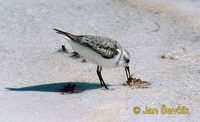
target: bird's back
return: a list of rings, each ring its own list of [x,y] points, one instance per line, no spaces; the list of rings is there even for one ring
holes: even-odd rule
[[[112,39],[104,37],[98,36],[87,35],[83,35],[82,38],[83,39],[79,42],[82,44],[86,46],[87,46],[103,56],[105,58],[112,58],[116,55],[117,55],[118,52],[117,49],[121,49],[121,48],[118,42]]]
[[[88,35],[74,35],[67,32],[62,31],[57,29],[53,29],[59,34],[61,34],[68,37],[69,38],[73,41],[78,43],[83,46],[87,47],[99,54],[103,57],[109,59],[109,58],[113,58],[115,56],[120,52],[118,51],[122,49],[121,48],[120,44],[116,41],[110,38],[98,36]]]

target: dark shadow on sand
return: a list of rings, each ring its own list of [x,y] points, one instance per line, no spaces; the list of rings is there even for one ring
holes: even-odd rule
[[[71,84],[75,84],[76,86],[76,90],[79,90],[77,91],[82,92],[88,90],[92,90],[96,89],[101,88],[99,83],[95,83],[79,82],[60,82],[62,83],[57,83],[45,84],[30,86],[18,88],[6,88],[7,90],[14,91],[22,91],[22,92],[26,91],[30,91],[45,92],[60,92],[60,89],[64,88],[66,85]]]

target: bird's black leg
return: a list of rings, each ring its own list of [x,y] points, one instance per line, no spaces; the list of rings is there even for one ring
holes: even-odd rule
[[[97,66],[97,73],[101,86],[103,86],[102,80],[100,76],[100,66]]]
[[[126,66],[125,69],[126,74],[127,78],[127,81],[129,79],[130,75],[130,73],[129,66]]]
[[[103,79],[101,74],[102,68],[101,66],[97,66],[97,74],[99,78],[101,85],[102,86],[104,86],[107,90],[108,88],[105,83]]]

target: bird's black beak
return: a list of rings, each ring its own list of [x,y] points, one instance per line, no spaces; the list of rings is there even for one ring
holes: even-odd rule
[[[127,81],[130,77],[130,73],[129,66],[126,66],[125,69],[126,74],[127,78]]]

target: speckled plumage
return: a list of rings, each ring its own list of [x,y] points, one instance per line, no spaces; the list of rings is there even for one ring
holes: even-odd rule
[[[112,58],[119,53],[117,50],[117,49],[121,49],[121,47],[118,42],[112,39],[104,37],[88,35],[73,35],[69,33],[60,31],[61,30],[57,30],[56,29],[57,33],[66,35],[68,37],[73,41],[80,43],[82,45],[89,47],[99,54],[103,57],[108,59],[111,58]]]
[[[118,49],[120,49],[120,46],[117,41],[113,40],[109,38],[96,36],[87,35],[83,35],[85,36],[82,36],[82,39],[80,43],[88,46],[101,55],[102,57],[107,58],[112,58],[116,55],[118,54],[117,48]]]

